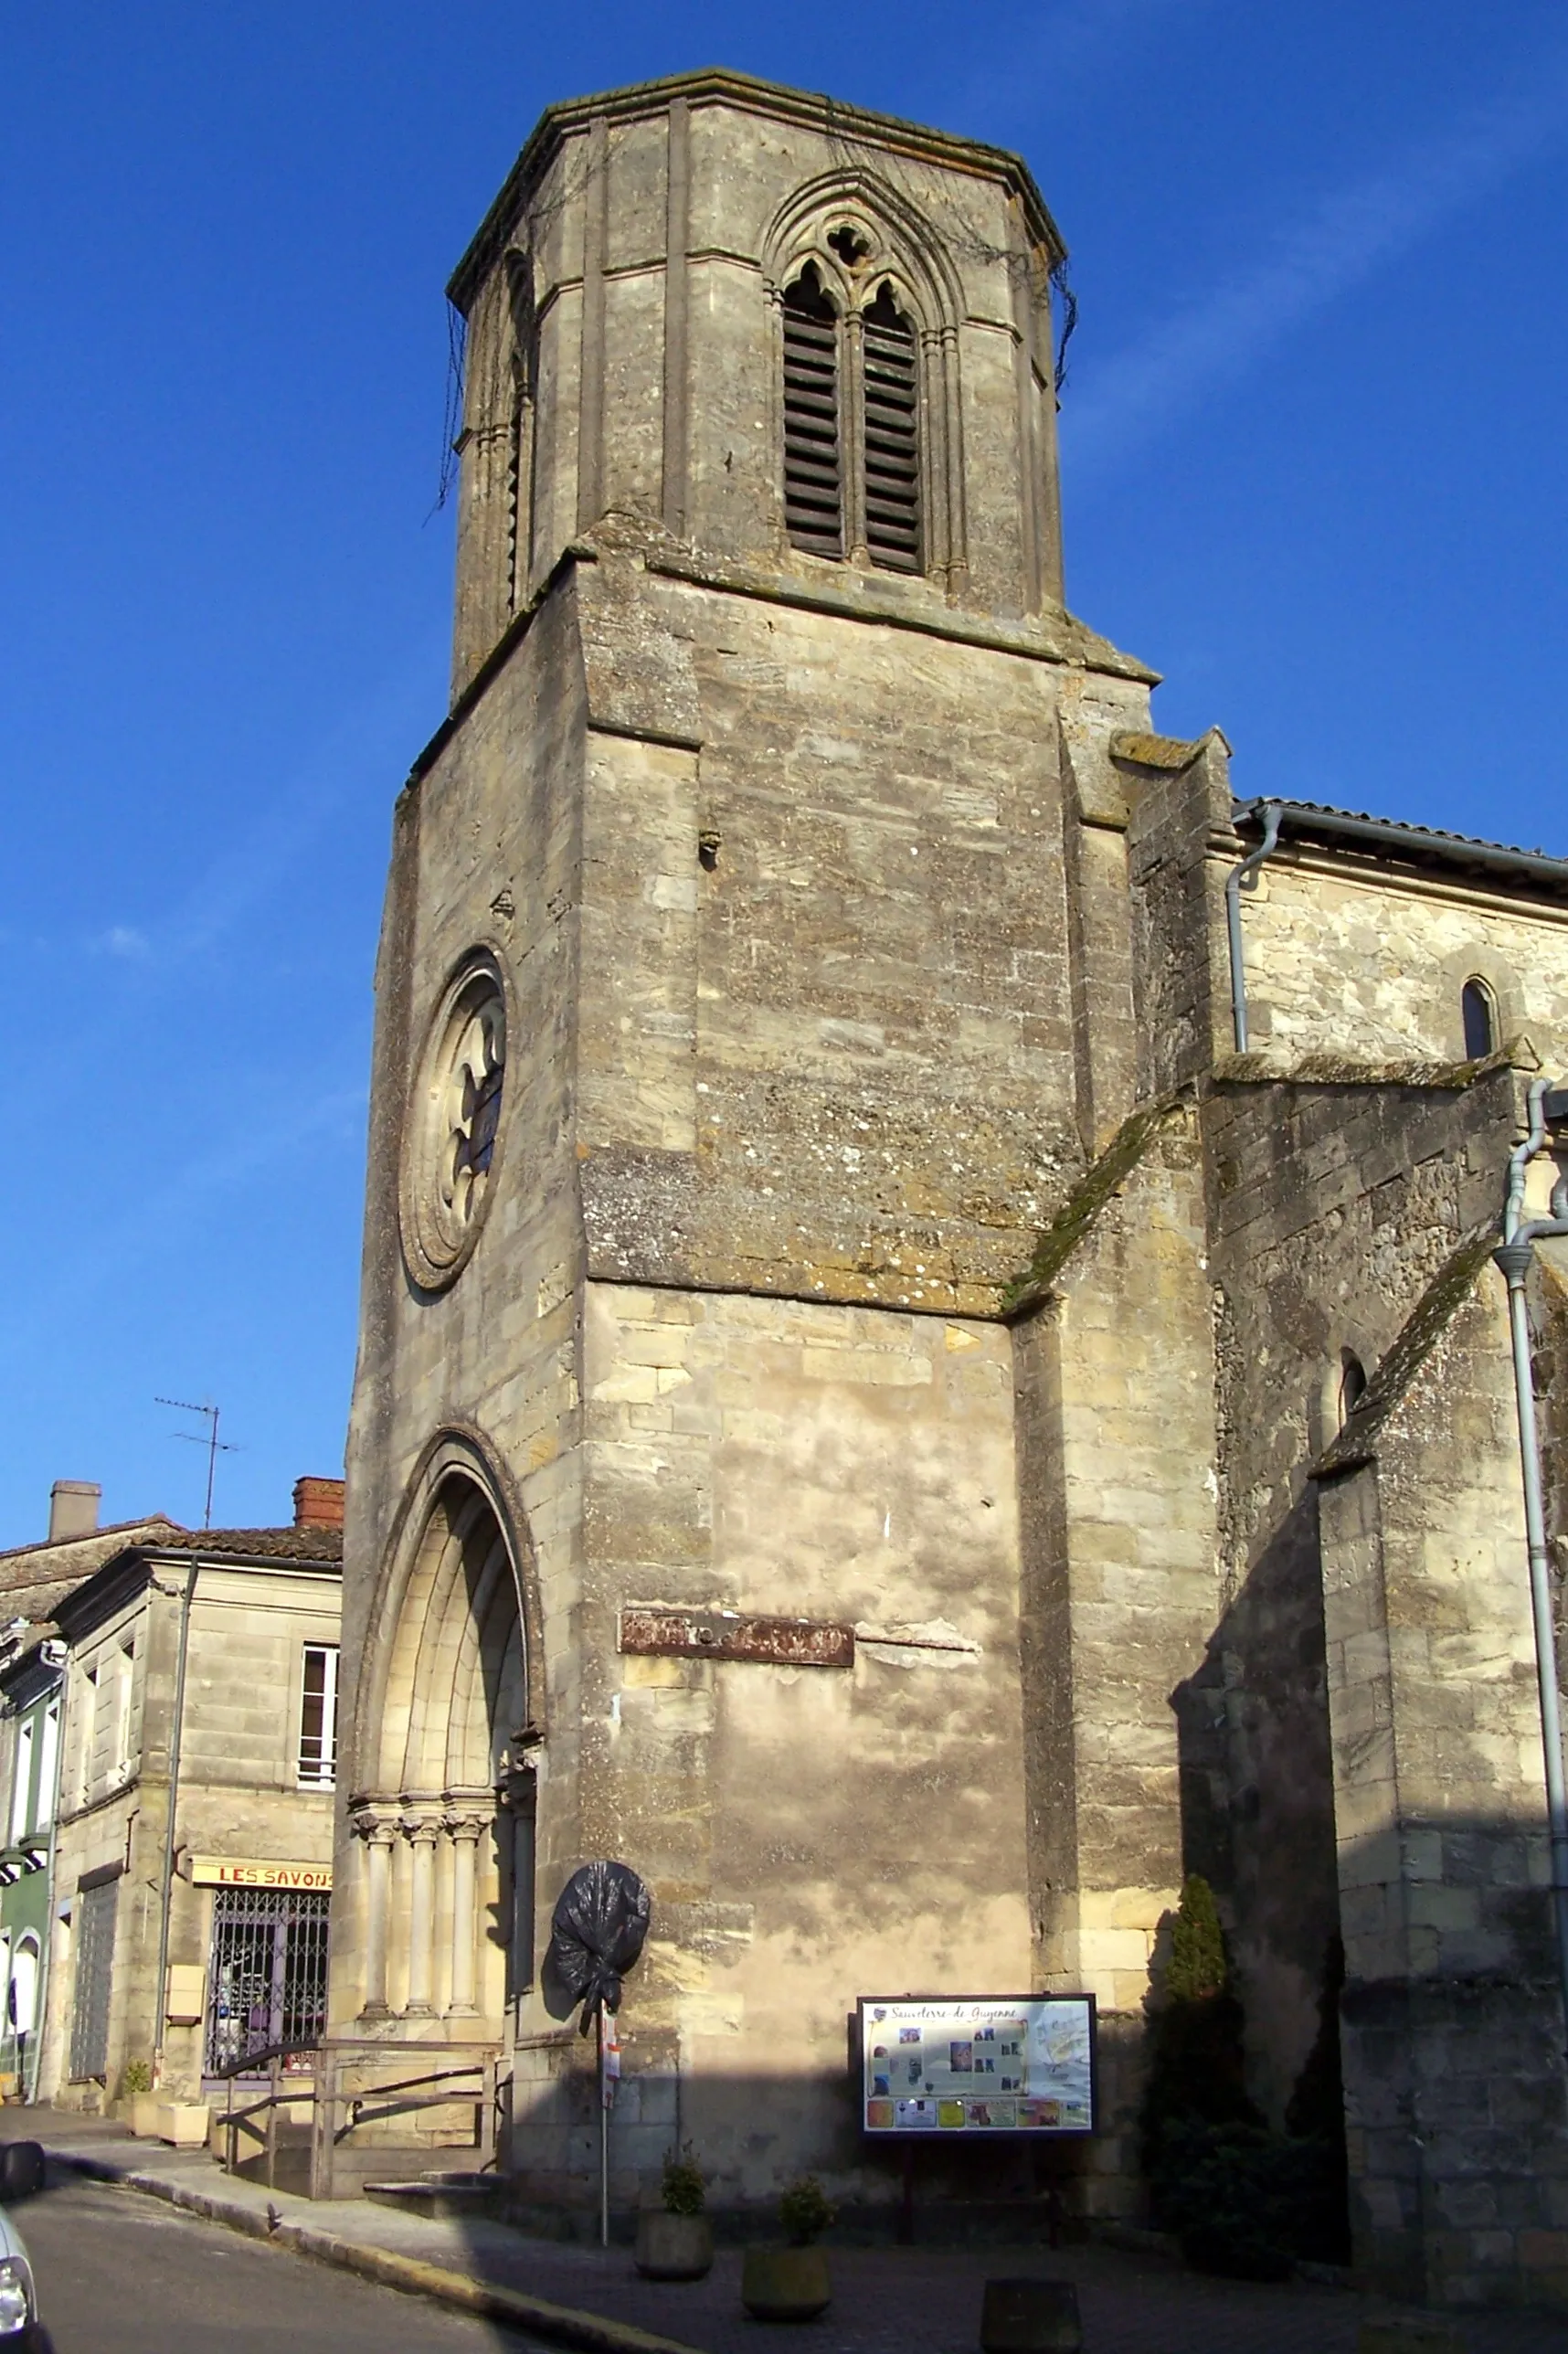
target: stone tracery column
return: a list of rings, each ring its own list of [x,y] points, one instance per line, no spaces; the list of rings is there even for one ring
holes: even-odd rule
[[[366,1903],[365,1937],[366,1975],[365,1996],[360,2013],[362,2019],[381,2019],[388,2015],[387,1987],[391,1857],[397,1827],[397,1817],[376,1809],[373,1802],[357,1804],[352,1811],[352,1829],[366,1845],[365,1893]]]
[[[447,2017],[464,2018],[475,2015],[476,1867],[478,1844],[489,1824],[490,1815],[467,1803],[447,1816],[444,1827],[453,1847],[450,1999]]]
[[[440,1829],[439,1819],[422,1810],[405,1816],[402,1827],[411,1850],[408,1997],[403,2016],[415,2018],[431,2016],[435,1912],[435,1846]]]

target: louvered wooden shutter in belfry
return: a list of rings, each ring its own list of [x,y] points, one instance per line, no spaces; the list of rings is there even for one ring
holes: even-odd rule
[[[886,285],[863,315],[863,351],[865,428],[864,478],[867,549],[874,565],[915,573],[921,569],[916,334],[911,325],[899,313]]]
[[[784,416],[786,526],[790,544],[819,556],[837,559],[842,557],[842,493],[841,463],[837,316],[810,266],[784,297]]]

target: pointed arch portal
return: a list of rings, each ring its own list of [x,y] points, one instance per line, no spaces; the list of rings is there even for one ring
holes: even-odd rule
[[[370,1788],[350,1801],[351,1826],[365,1845],[365,2020],[402,2019],[422,2034],[441,2020],[464,2035],[499,2016],[532,1978],[534,1776],[524,1749],[530,1734],[528,1650],[517,1565],[496,1505],[478,1478],[451,1465],[439,1471],[383,1638],[358,1754],[370,1771]]]

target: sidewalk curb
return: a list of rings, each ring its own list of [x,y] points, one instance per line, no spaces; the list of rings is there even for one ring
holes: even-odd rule
[[[701,2350],[602,2316],[559,2306],[523,2292],[453,2272],[397,2252],[344,2239],[311,2225],[270,2221],[268,2212],[82,2153],[45,2147],[47,2160],[86,2179],[130,2189],[254,2239],[328,2263],[377,2284],[424,2296],[492,2319],[511,2323],[581,2354],[701,2354]]]

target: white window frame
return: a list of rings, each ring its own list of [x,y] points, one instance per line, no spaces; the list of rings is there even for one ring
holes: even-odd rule
[[[18,1846],[31,1827],[31,1793],[36,1740],[34,1717],[28,1713],[17,1724],[13,1751],[13,1768],[9,1825],[9,1845]]]
[[[47,1702],[42,1720],[37,1803],[35,1811],[35,1828],[40,1831],[50,1829],[55,1818],[59,1757],[63,1692],[57,1691]]]
[[[299,1787],[330,1789],[335,1787],[338,1737],[339,1644],[306,1643],[302,1649],[295,1760],[296,1778]],[[314,1656],[323,1660],[323,1720],[319,1755],[308,1755],[305,1722],[306,1687],[310,1663]]]
[[[76,1805],[82,1808],[91,1803],[94,1790],[100,1694],[99,1686],[99,1664],[96,1659],[90,1666],[83,1664],[79,1681],[75,1767],[73,1780]]]
[[[112,1738],[112,1755],[110,1767],[111,1787],[117,1787],[131,1777],[133,1757],[132,1742],[135,1655],[134,1637],[123,1640],[117,1648],[113,1660],[114,1674]]]

